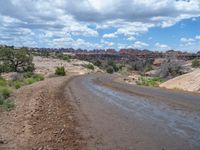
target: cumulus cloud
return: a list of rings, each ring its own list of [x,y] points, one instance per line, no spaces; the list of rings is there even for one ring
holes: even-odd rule
[[[150,45],[144,42],[138,41],[137,41],[135,42],[134,43],[131,47],[138,48],[146,48]]]
[[[179,46],[180,46],[180,51],[181,49],[184,50],[188,50],[186,51],[190,50],[195,51],[199,51],[200,47],[199,44],[200,46],[200,36],[198,35],[195,36],[190,38],[184,38],[184,37],[180,39],[181,42]]]
[[[161,50],[167,50],[171,49],[170,46],[169,46],[165,44],[160,44],[158,41],[155,45],[156,49]]]
[[[98,32],[91,28],[89,28],[87,24],[75,20],[73,16],[65,12],[65,7],[62,6],[65,5],[65,1],[61,0],[52,1],[52,0],[45,1],[41,0],[1,0],[0,3],[1,7],[0,8],[0,20],[1,18],[0,27],[0,32],[1,36],[0,40],[1,44],[5,44],[21,46],[43,46],[47,47],[54,44],[48,44],[57,42],[57,45],[63,46],[67,46],[64,41],[68,41],[69,37],[74,36],[87,36],[94,37],[98,36]],[[43,43],[39,42],[43,41]]]
[[[74,15],[75,16],[77,20],[88,21],[92,21],[99,22],[113,20],[118,19],[122,19],[128,21],[136,21],[147,22],[151,20],[157,21],[161,21],[166,22],[166,18],[171,19],[173,18],[180,19],[191,17],[194,17],[198,15],[200,6],[200,1],[198,0],[192,0],[188,1],[182,0],[161,0],[163,1],[157,0],[145,0],[141,1],[133,0],[107,0],[102,2],[102,0],[76,0],[76,2],[67,2],[66,7],[73,6],[70,8],[76,8],[74,9],[70,9],[70,13]],[[90,14],[93,13],[92,17],[87,15]]]
[[[126,39],[130,41],[135,41],[137,39],[133,36],[131,36]]]
[[[101,40],[102,47],[107,48],[113,48],[111,47],[115,44],[112,42],[110,42],[105,40]]]
[[[116,38],[117,37],[115,33],[111,33],[109,34],[105,34],[104,33],[103,38]]]
[[[183,42],[187,43],[188,42],[192,42],[196,41],[192,38],[181,38],[180,41]]]
[[[194,37],[198,40],[200,40],[200,35],[196,35],[198,36]]]
[[[119,43],[117,45],[118,49],[121,49],[129,47],[126,45],[128,44]]]
[[[105,43],[93,43],[86,40],[74,40],[75,36],[79,38],[83,37],[100,38],[98,29],[112,28],[116,29],[114,33],[104,33],[103,38],[117,38],[121,35],[125,36],[127,40],[134,41],[138,35],[148,32],[150,28],[157,27],[161,27],[163,28],[171,26],[184,19],[200,17],[200,0],[145,0],[141,1],[135,0],[76,0],[20,0],[0,0],[0,44],[6,44],[26,46],[42,46],[46,47],[55,45],[59,46],[74,47],[81,46],[86,47],[91,46],[102,47],[106,45]],[[147,46],[147,44],[137,41],[133,44],[136,46]],[[91,25],[95,25],[95,27],[91,27]],[[110,45],[112,45],[110,41]]]

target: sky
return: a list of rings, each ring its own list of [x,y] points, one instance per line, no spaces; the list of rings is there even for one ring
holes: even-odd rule
[[[90,50],[95,49],[102,49],[113,48],[117,50],[124,48],[130,48],[147,49],[159,51],[165,51],[171,49],[192,52],[200,51],[200,0],[0,0],[0,44],[13,45],[19,47],[23,46],[32,47],[59,48],[63,47],[65,48],[86,49]]]

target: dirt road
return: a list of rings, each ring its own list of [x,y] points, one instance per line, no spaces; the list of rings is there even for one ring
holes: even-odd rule
[[[136,86],[113,82],[113,76],[98,74],[100,75],[88,75],[77,77],[62,77],[50,79],[34,84],[30,86],[26,86],[18,90],[14,93],[16,104],[16,108],[10,112],[0,111],[0,150],[79,150],[93,150],[97,149],[104,150],[200,150],[200,96],[193,94],[176,92],[165,90]]]
[[[66,90],[66,93],[71,93],[71,99],[78,110],[79,117],[83,131],[85,131],[85,137],[89,140],[88,149],[129,150],[200,150],[200,95],[170,91],[153,88],[141,87],[112,82],[112,77],[103,75],[91,75],[89,76],[84,76],[76,78],[70,82]]]

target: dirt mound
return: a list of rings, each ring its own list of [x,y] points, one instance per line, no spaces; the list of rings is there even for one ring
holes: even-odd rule
[[[200,69],[197,69],[193,71],[193,72],[182,75],[167,81],[161,84],[160,87],[163,87],[169,89],[176,89],[195,92],[200,92]]]

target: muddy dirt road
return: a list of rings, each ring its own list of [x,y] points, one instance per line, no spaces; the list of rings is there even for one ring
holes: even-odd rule
[[[111,76],[99,75],[90,75],[76,78],[71,81],[66,88],[66,92],[71,94],[70,96],[73,104],[76,108],[78,110],[79,118],[83,131],[85,131],[84,136],[89,141],[87,149],[130,150],[200,150],[200,95],[164,90],[153,88],[141,87],[117,83],[113,82]]]
[[[100,74],[96,75],[88,75],[76,77],[72,76],[53,78],[28,86],[22,87],[14,93],[14,97],[16,104],[16,108],[10,112],[0,110],[0,150],[27,150],[31,149],[36,150],[93,150],[97,149],[102,150],[200,150],[200,96],[194,94],[137,86],[114,82],[112,76]]]

